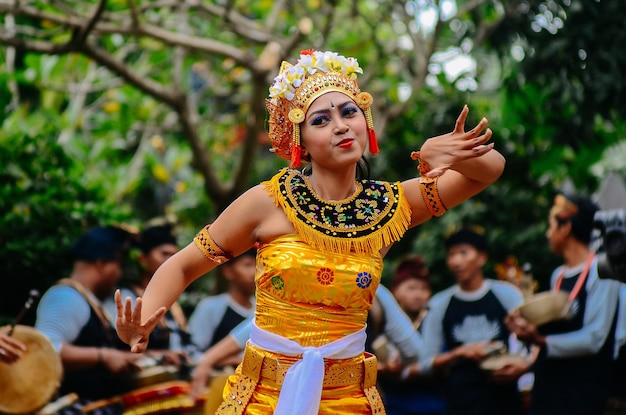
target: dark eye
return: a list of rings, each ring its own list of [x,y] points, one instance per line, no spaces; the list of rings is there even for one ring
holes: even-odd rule
[[[344,108],[342,112],[342,116],[351,116],[357,113],[358,111],[358,109],[356,107],[352,106],[348,106]]]
[[[311,120],[311,125],[315,126],[320,125],[321,125],[326,122],[329,121],[329,117],[326,115],[319,115],[317,116]]]

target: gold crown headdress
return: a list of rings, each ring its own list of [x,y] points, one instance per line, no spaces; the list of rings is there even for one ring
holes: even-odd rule
[[[313,101],[324,93],[331,91],[340,92],[352,98],[365,114],[369,136],[369,149],[372,154],[378,154],[378,149],[371,111],[373,99],[370,93],[360,91],[356,78],[358,73],[363,72],[355,58],[347,58],[336,53],[308,50],[303,50],[295,66],[283,60],[278,74],[269,90],[270,99],[266,99],[266,104],[269,114],[269,137],[272,143],[272,149],[280,157],[291,161],[290,167],[299,167],[301,159],[300,125],[304,120],[306,112]]]

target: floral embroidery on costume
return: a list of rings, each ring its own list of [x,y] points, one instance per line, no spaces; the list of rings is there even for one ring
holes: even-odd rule
[[[317,279],[319,283],[323,285],[327,285],[331,284],[334,280],[334,271],[329,268],[322,267],[317,273]]]
[[[369,287],[372,282],[372,275],[368,272],[362,272],[360,273],[359,273],[356,279],[356,283],[358,287],[364,289],[368,287]]]
[[[284,289],[285,284],[283,278],[279,276],[275,276],[270,279],[272,285],[274,289],[279,290],[279,291]]]

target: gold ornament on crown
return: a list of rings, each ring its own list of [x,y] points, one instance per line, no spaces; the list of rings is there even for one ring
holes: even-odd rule
[[[372,97],[369,93],[360,91],[357,81],[357,74],[363,72],[356,59],[342,56],[334,52],[306,50],[301,52],[300,58],[295,65],[283,61],[278,74],[269,90],[269,98],[265,101],[269,114],[269,137],[271,141],[273,151],[280,157],[291,161],[291,167],[298,167],[301,159],[300,130],[300,125],[304,120],[306,112],[313,101],[326,92],[335,91],[343,93],[353,99],[360,108],[364,110],[370,137],[370,151],[374,154],[378,152],[371,113]]]

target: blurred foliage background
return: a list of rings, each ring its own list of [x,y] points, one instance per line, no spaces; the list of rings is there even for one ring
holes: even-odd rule
[[[375,96],[374,118],[382,152],[371,160],[372,177],[395,181],[418,174],[409,154],[427,138],[451,130],[463,104],[470,105],[469,127],[487,116],[497,148],[508,158],[504,176],[486,191],[452,211],[413,230],[386,256],[385,283],[399,257],[411,253],[422,254],[430,265],[435,291],[454,282],[446,270],[442,246],[446,233],[462,224],[481,225],[492,245],[486,275],[495,276],[494,267],[510,256],[531,265],[541,290],[559,259],[550,253],[544,237],[548,210],[554,193],[565,190],[597,195],[602,179],[612,172],[624,177],[626,170],[625,33],[626,10],[619,2],[602,0],[363,0],[251,1],[231,0],[82,0],[24,1],[0,0],[0,281],[0,324],[16,317],[31,288],[44,290],[69,272],[68,248],[84,229],[97,224],[124,224],[137,229],[155,217],[174,218],[182,245],[248,187],[268,178],[287,163],[268,152],[264,100],[282,59],[293,61],[302,49],[332,50],[356,58],[365,70],[359,85]],[[201,295],[220,290],[219,278],[205,278],[194,283],[183,300],[190,309]]]

